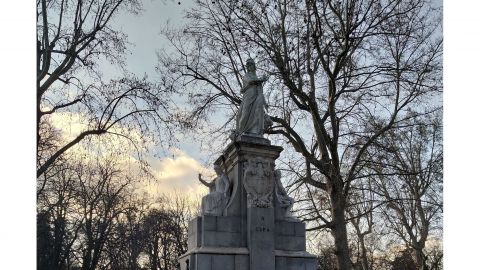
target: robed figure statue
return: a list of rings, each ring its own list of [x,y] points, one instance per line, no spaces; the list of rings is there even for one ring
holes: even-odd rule
[[[243,79],[243,86],[241,90],[243,96],[238,115],[237,116],[237,127],[235,132],[237,136],[243,134],[258,135],[262,136],[264,133],[265,112],[266,104],[263,92],[263,83],[267,80],[266,76],[258,78],[256,74],[256,68],[253,59],[247,59],[246,66],[247,71]]]
[[[203,197],[201,205],[203,215],[221,216],[224,209],[227,205],[230,198],[231,188],[231,184],[229,179],[227,175],[217,163],[214,167],[217,177],[213,181],[209,182],[202,179],[201,174],[199,174],[199,181],[203,184],[209,188],[209,194]]]

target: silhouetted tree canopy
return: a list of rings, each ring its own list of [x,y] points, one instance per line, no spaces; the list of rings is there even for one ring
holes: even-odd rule
[[[235,115],[241,99],[240,92],[246,59],[254,57],[260,71],[271,76],[264,89],[269,107],[268,113],[274,124],[267,132],[290,153],[284,161],[286,167],[291,170],[294,185],[310,198],[309,215],[304,219],[312,222],[310,230],[330,230],[334,239],[338,267],[343,270],[352,268],[347,226],[350,221],[346,213],[351,203],[351,197],[358,188],[365,187],[366,172],[371,164],[369,158],[376,143],[390,133],[400,132],[414,120],[440,110],[442,85],[442,59],[441,14],[434,3],[422,0],[394,1],[360,0],[356,1],[197,1],[195,7],[186,14],[186,26],[180,29],[167,29],[163,32],[178,52],[160,54],[158,67],[162,84],[167,88],[176,90],[190,102],[184,111],[178,113],[177,119],[185,130],[204,130],[210,140],[228,140],[226,135],[234,128]],[[213,118],[224,119],[218,126],[211,122]]]

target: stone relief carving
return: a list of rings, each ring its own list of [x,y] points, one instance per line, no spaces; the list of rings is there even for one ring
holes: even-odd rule
[[[285,218],[288,219],[296,219],[292,216],[291,209],[295,201],[292,197],[289,197],[281,181],[281,171],[279,170],[275,170],[274,172],[275,186],[275,193],[279,203],[279,207],[281,207],[285,212]]]
[[[273,168],[273,163],[261,158],[255,158],[247,161],[244,165],[243,184],[245,189],[247,193],[247,207],[269,208],[273,208],[273,193],[274,189]]]
[[[203,184],[209,188],[210,193],[203,197],[201,207],[202,211],[202,215],[221,216],[230,198],[230,194],[231,190],[230,188],[231,184],[230,180],[226,174],[222,169],[220,165],[217,164],[213,166],[217,176],[215,179],[210,182],[208,182],[202,179],[201,174],[199,174],[199,181]]]

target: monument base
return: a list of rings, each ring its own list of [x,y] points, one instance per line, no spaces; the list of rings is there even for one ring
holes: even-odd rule
[[[180,270],[316,270],[316,257],[306,252],[305,224],[286,213],[287,209],[283,206],[288,199],[280,181],[280,175],[275,171],[274,164],[283,149],[279,146],[271,145],[270,141],[260,136],[254,136],[247,134],[242,134],[229,144],[214,164],[223,167],[225,172],[223,176],[229,179],[231,188],[228,192],[229,200],[223,211],[214,215],[204,210],[203,215],[190,221],[188,231],[188,251],[179,258]],[[222,179],[219,174],[218,179]]]
[[[305,237],[305,224],[299,221],[283,220],[276,220],[273,227],[274,233],[264,240],[273,242],[274,248],[272,256],[269,262],[269,268],[259,268],[255,269],[250,267],[251,261],[251,255],[258,257],[253,254],[252,247],[242,240],[241,225],[239,227],[240,217],[217,216],[206,216],[193,219],[189,224],[188,251],[179,258],[180,270],[316,270],[316,257],[305,251],[306,246]],[[264,228],[259,225],[259,230]]]
[[[236,270],[249,270],[249,252],[247,248],[200,248],[188,252],[179,258],[180,268],[182,270]],[[316,270],[316,260],[314,256],[306,252],[299,252],[275,250],[275,270]]]

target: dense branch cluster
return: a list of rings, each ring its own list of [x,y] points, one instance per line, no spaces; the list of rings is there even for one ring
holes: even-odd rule
[[[338,269],[351,269],[352,262],[348,236],[352,228],[362,237],[374,231],[372,211],[383,212],[384,201],[403,199],[421,201],[425,200],[424,194],[415,195],[413,190],[403,190],[402,197],[388,198],[388,194],[377,186],[381,181],[428,181],[441,182],[441,159],[423,154],[439,146],[426,144],[419,157],[424,162],[431,162],[436,175],[427,180],[420,174],[418,166],[391,170],[401,160],[392,158],[392,153],[403,150],[396,145],[404,144],[408,137],[399,135],[410,131],[417,138],[430,140],[431,136],[409,130],[431,125],[432,119],[441,117],[442,59],[441,15],[436,3],[420,0],[397,1],[364,0],[352,1],[245,0],[241,1],[197,1],[195,8],[186,14],[187,24],[181,30],[167,29],[163,32],[176,49],[178,54],[160,54],[158,69],[165,87],[176,90],[189,101],[189,106],[180,114],[179,121],[185,129],[203,130],[216,141],[234,127],[235,112],[240,101],[241,77],[245,69],[246,58],[254,57],[261,71],[271,76],[265,90],[269,108],[268,114],[275,124],[268,132],[276,142],[288,146],[283,161],[283,168],[291,173],[291,190],[301,194],[302,215],[311,225],[311,230],[328,230],[333,235]],[[418,213],[406,225],[412,227],[430,224],[431,215],[440,217],[442,211],[438,208],[425,216],[426,224]],[[431,194],[437,194],[436,201],[441,203],[441,185],[426,185]],[[403,241],[405,245],[416,250],[423,249],[423,244],[416,245],[412,235]],[[416,263],[420,267],[425,260],[416,255]],[[422,212],[413,204],[414,208],[402,211]],[[214,118],[222,120],[220,125],[212,124]],[[365,193],[365,189],[379,192],[375,194]],[[368,262],[364,260],[362,268],[368,269]],[[363,205],[363,209],[355,209],[357,205]],[[410,180],[404,179],[405,175],[410,175]],[[219,116],[220,111],[226,118]]]
[[[135,144],[135,147],[142,147],[142,141],[136,141],[130,136],[131,132],[142,133],[145,140],[159,139],[162,132],[169,132],[164,123],[168,121],[168,108],[165,91],[146,78],[138,78],[128,72],[124,65],[124,57],[127,50],[127,36],[113,27],[111,21],[120,12],[139,13],[142,3],[137,0],[117,0],[113,1],[91,0],[87,1],[65,0],[38,0],[37,5],[37,96],[36,102],[37,122],[37,177],[41,176],[62,155],[87,137],[110,134],[124,140],[126,144]],[[53,117],[64,114],[76,115],[82,120],[83,128],[75,137],[68,140],[59,141],[53,146],[48,137],[49,129],[56,128]],[[107,61],[121,68],[124,74],[120,78],[108,79],[103,76],[100,66]]]

